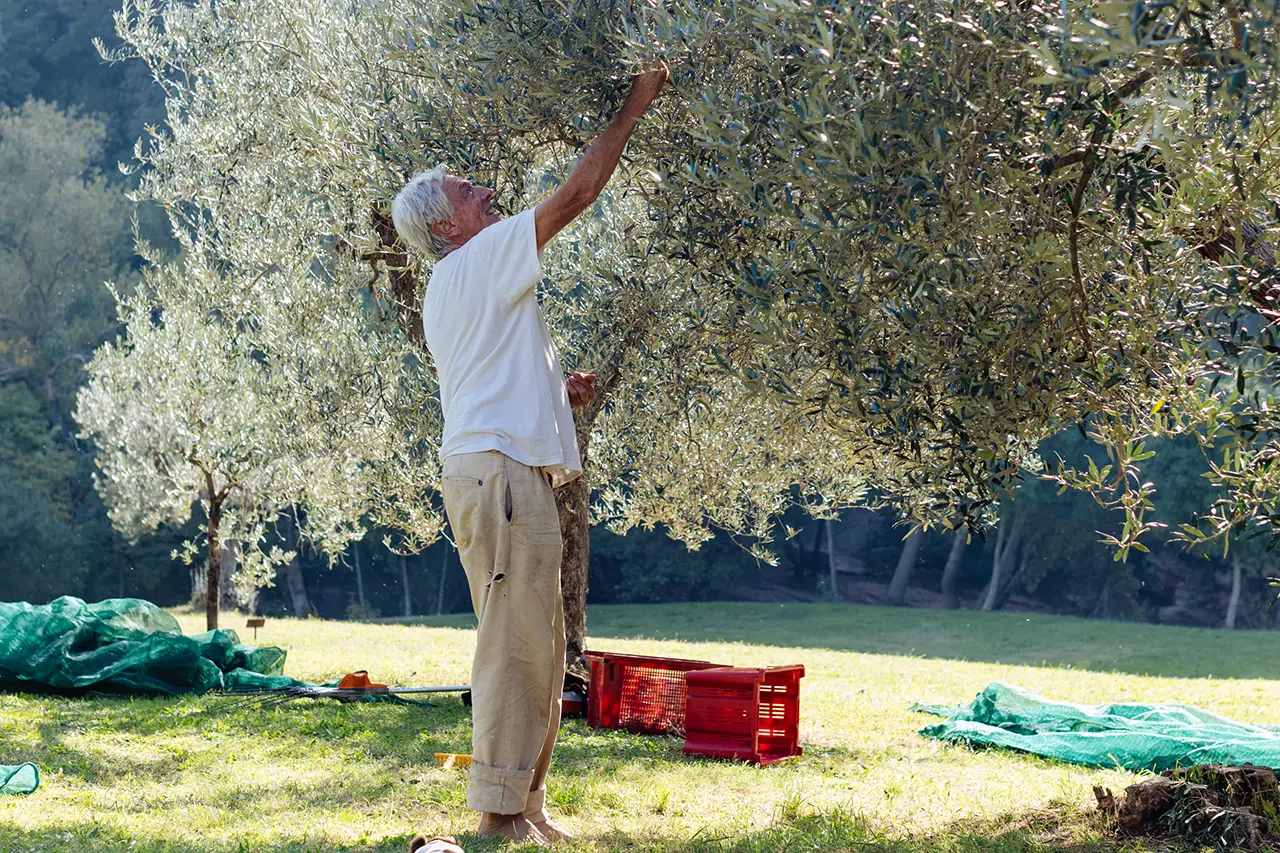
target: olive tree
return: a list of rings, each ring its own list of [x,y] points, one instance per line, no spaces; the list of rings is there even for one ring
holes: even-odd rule
[[[1124,514],[1124,528],[1109,538],[1121,557],[1152,529],[1150,488],[1141,475],[1145,438],[1191,432],[1225,453],[1213,470],[1219,496],[1191,538],[1218,537],[1275,519],[1273,404],[1250,378],[1275,374],[1275,251],[1280,174],[1277,4],[1084,2],[1053,3],[745,3],[663,2],[620,30],[624,57],[656,49],[684,73],[689,106],[670,127],[660,174],[670,218],[663,255],[692,254],[699,274],[741,292],[739,321],[750,326],[757,346],[726,354],[728,366],[755,386],[814,413],[856,447],[872,442],[904,463],[894,484],[905,511],[927,524],[944,510],[964,516],[996,497],[1027,467],[1040,468],[1031,452],[1042,438],[1076,422],[1107,448],[1109,464],[1046,471],[1058,482],[1087,489]]]
[[[552,250],[542,297],[567,368],[599,373],[597,402],[576,415],[589,478],[560,491],[571,642],[581,645],[590,482],[601,489],[594,515],[625,527],[662,521],[691,543],[715,526],[758,536],[788,500],[825,512],[875,491],[919,524],[977,522],[1022,470],[1092,491],[1127,519],[1113,541],[1121,556],[1150,529],[1150,490],[1139,475],[1146,435],[1233,430],[1237,458],[1266,459],[1271,443],[1269,405],[1229,394],[1213,378],[1268,370],[1270,328],[1222,319],[1269,311],[1277,169],[1275,3],[1170,5],[1106,2],[740,2],[736,0],[444,0],[163,4],[138,0],[118,14],[119,58],[142,59],[168,94],[169,120],[138,152],[142,195],[166,207],[183,248],[220,274],[206,291],[167,290],[159,301],[194,299],[237,329],[237,340],[271,358],[326,365],[337,409],[354,414],[371,396],[386,413],[385,454],[360,447],[373,488],[361,495],[366,516],[427,542],[439,530],[431,372],[417,314],[428,269],[399,245],[385,206],[412,172],[438,163],[496,186],[507,213],[529,205],[551,188],[622,103],[632,73],[656,56],[671,64],[672,88],[637,131],[607,197]],[[1199,536],[1266,520],[1274,490],[1263,466],[1239,466],[1218,478],[1224,498]],[[1045,468],[1034,452],[1043,438],[1078,422],[1112,454],[1111,465]],[[363,337],[369,361],[327,359],[331,331],[307,327],[295,288],[337,326]],[[306,415],[306,386],[283,387],[281,404]]]
[[[209,272],[195,279],[161,258],[139,309],[191,312],[221,329],[225,346],[279,377],[261,390],[258,409],[236,415],[266,446],[315,433],[357,460],[360,477],[333,484],[349,502],[334,511],[354,527],[362,522],[404,531],[408,548],[422,547],[439,535],[443,521],[437,493],[439,413],[429,356],[421,347],[422,266],[403,252],[387,216],[387,204],[411,173],[437,159],[476,175],[482,158],[506,149],[474,149],[469,115],[458,109],[452,135],[433,148],[414,122],[423,85],[444,105],[454,85],[442,77],[424,84],[395,50],[415,44],[412,33],[377,5],[247,2],[182,6],[130,3],[117,19],[123,52],[146,61],[169,96],[169,125],[139,147],[140,196],[157,201],[167,210],[186,265]],[[798,501],[820,515],[862,499],[871,464],[836,447],[789,408],[707,371],[707,325],[690,312],[690,284],[676,262],[641,249],[656,226],[649,218],[649,177],[626,168],[611,192],[549,251],[543,303],[567,366],[598,373],[596,403],[577,413],[578,439],[600,497],[593,516],[620,529],[659,524],[694,547],[719,527],[766,543],[778,513]],[[492,164],[508,211],[530,204],[565,174],[572,143],[510,137],[511,163]],[[565,537],[565,590],[571,650],[582,650],[590,504],[587,484],[579,481],[559,493]],[[269,483],[260,487],[263,499],[333,506],[335,495],[301,495]]]
[[[297,381],[297,366],[249,348],[237,339],[236,329],[193,302],[171,298],[160,309],[155,298],[181,276],[183,287],[209,286],[216,274],[187,258],[149,271],[134,294],[117,297],[119,315],[126,328],[122,338],[99,349],[89,367],[90,381],[79,393],[76,417],[82,427],[81,437],[94,440],[99,475],[94,478],[115,527],[132,540],[164,524],[181,525],[198,509],[203,520],[204,567],[193,571],[193,591],[202,575],[208,629],[219,626],[221,561],[233,542],[238,564],[236,582],[251,590],[270,582],[276,567],[295,556],[270,543],[268,527],[288,505],[307,505],[310,537],[335,553],[359,534],[352,518],[360,505],[350,494],[370,487],[358,457],[344,448],[349,441],[376,444],[358,433],[340,435],[305,428],[308,422],[288,406],[290,399],[279,386]],[[198,565],[199,543],[189,540],[174,556]],[[323,408],[324,379],[307,383],[318,395],[312,404]],[[364,415],[376,417],[376,406],[368,405]]]
[[[1275,486],[1268,462],[1277,450],[1268,393],[1245,395],[1246,379],[1274,373],[1280,152],[1276,98],[1280,42],[1277,3],[993,2],[817,2],[500,0],[425,4],[386,24],[392,45],[381,57],[408,80],[409,95],[381,116],[380,152],[409,168],[424,158],[452,157],[481,174],[515,173],[545,157],[568,156],[600,127],[625,95],[627,74],[655,55],[671,64],[674,92],[633,140],[622,186],[644,200],[644,215],[629,223],[633,255],[686,285],[685,310],[713,364],[793,409],[852,455],[894,461],[865,471],[878,490],[919,523],[975,521],[1027,470],[1091,492],[1125,519],[1110,540],[1120,558],[1153,530],[1151,489],[1140,474],[1147,438],[1192,432],[1228,453],[1214,469],[1218,495],[1192,538],[1213,538],[1272,521]],[[1105,448],[1111,461],[1081,470],[1043,465],[1034,451],[1043,439],[1076,423]]]

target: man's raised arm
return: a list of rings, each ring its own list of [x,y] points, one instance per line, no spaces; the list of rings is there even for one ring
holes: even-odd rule
[[[536,240],[539,251],[558,233],[594,202],[611,177],[638,121],[657,97],[667,79],[668,71],[664,64],[659,67],[636,76],[629,94],[621,109],[609,126],[587,150],[566,181],[551,197],[537,205],[535,209]]]

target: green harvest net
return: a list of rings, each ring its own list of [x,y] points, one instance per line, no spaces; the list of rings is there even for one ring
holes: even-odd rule
[[[993,682],[966,708],[916,704],[911,709],[948,718],[943,722],[924,727],[919,732],[926,737],[965,743],[974,746],[998,746],[1088,766],[1156,771],[1205,763],[1246,764],[1280,769],[1280,727],[1240,723],[1200,709],[1178,704],[1117,703],[1089,706],[1054,702],[1019,688]]]
[[[198,694],[217,689],[275,688],[305,684],[281,675],[287,653],[283,649],[242,645],[234,631],[220,630],[185,637],[175,617],[149,602],[137,599],[112,599],[90,604],[73,597],[61,597],[46,605],[0,602],[0,689],[65,693],[93,691],[161,695]]]
[[[15,766],[0,765],[0,794],[29,794],[35,791],[39,784],[39,772],[36,765],[29,763]]]

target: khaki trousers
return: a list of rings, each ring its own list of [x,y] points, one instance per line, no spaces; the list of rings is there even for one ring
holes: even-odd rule
[[[468,580],[479,628],[472,672],[473,744],[467,803],[474,810],[504,815],[523,814],[533,823],[545,820],[545,780],[558,733],[566,648],[560,578],[562,543],[557,507],[548,475],[495,451],[453,455],[445,459],[442,489],[446,511]]]

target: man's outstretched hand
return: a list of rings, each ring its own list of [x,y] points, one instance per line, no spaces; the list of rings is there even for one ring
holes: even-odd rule
[[[645,112],[658,96],[663,89],[668,79],[669,71],[665,63],[659,61],[651,68],[633,78],[632,87],[622,111],[636,118]]]
[[[571,407],[578,408],[585,406],[594,400],[595,396],[594,382],[597,378],[595,374],[585,374],[575,371],[565,380]]]
[[[660,61],[633,78],[631,91],[609,126],[589,148],[557,191],[535,207],[536,244],[539,251],[574,219],[595,202],[613,174],[629,138],[644,115],[667,83],[668,67]],[[590,383],[576,383],[592,395]]]

